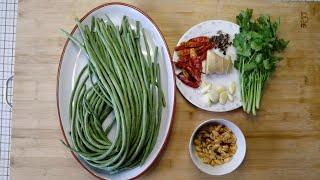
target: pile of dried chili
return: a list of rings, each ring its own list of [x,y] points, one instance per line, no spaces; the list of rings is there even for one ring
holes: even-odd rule
[[[191,87],[196,88],[200,87],[201,81],[202,61],[206,60],[207,50],[214,48],[218,48],[226,55],[226,49],[232,44],[229,40],[229,34],[226,34],[219,31],[217,35],[211,37],[201,36],[193,38],[185,42],[183,42],[178,46],[174,49],[177,53],[179,58],[177,62],[175,62],[176,67],[183,70],[177,76],[183,83]]]
[[[205,36],[201,36],[199,37],[193,38],[187,41],[188,42],[183,42],[178,46],[175,49],[178,55],[179,59],[177,62],[175,62],[176,67],[182,69],[182,73],[181,71],[177,76],[183,83],[189,86],[194,88],[198,88],[200,86],[201,82],[202,61],[206,60],[207,50],[211,49],[215,47],[214,43],[207,37]]]

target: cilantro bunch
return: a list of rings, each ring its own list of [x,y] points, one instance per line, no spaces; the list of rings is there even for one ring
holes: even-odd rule
[[[270,75],[275,69],[277,64],[281,59],[281,57],[275,55],[275,54],[284,50],[289,42],[282,39],[278,38],[277,33],[280,24],[280,20],[278,17],[273,23],[270,19],[270,16],[266,15],[262,15],[255,20],[251,20],[253,11],[252,9],[246,9],[239,14],[236,18],[236,22],[240,27],[240,33],[235,36],[233,43],[237,51],[237,59],[235,62],[235,68],[239,70],[240,74],[241,96],[244,111],[248,113],[256,114],[256,109],[259,109],[263,88]]]

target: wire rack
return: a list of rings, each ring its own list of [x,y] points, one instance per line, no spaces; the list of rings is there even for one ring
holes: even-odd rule
[[[16,28],[17,12],[18,0],[0,0],[0,94],[0,122],[0,152],[0,179],[5,180],[9,179],[10,157],[11,133],[11,128],[12,112],[11,108],[13,93],[13,75],[15,55]]]

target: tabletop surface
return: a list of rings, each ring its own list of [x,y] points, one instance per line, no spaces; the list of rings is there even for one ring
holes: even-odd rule
[[[282,55],[286,57],[280,62],[277,69],[271,77],[266,86],[262,100],[261,108],[256,117],[248,116],[240,109],[225,113],[216,113],[203,111],[193,106],[184,99],[177,90],[176,96],[176,107],[172,130],[167,146],[161,156],[141,178],[146,179],[205,179],[210,177],[197,169],[191,161],[188,152],[188,142],[193,129],[202,121],[212,118],[225,118],[237,124],[244,133],[247,143],[247,153],[244,161],[238,169],[230,174],[218,177],[222,179],[303,179],[316,179],[320,177],[320,53],[320,3],[287,2],[277,1],[267,3],[262,1],[219,1],[209,0],[199,1],[195,0],[191,1],[154,1],[140,0],[138,1],[125,1],[141,9],[151,16],[163,33],[171,52],[182,34],[192,26],[206,20],[217,19],[235,21],[235,16],[243,9],[249,7],[254,9],[254,14],[266,13],[274,17],[281,16],[281,23],[279,36],[291,41],[287,49]],[[11,167],[11,179],[95,179],[81,167],[59,140],[63,138],[59,124],[56,102],[56,78],[59,60],[65,40],[58,28],[62,28],[71,31],[74,25],[74,17],[81,17],[89,10],[107,1],[63,0],[54,0],[44,1],[30,0],[24,1],[20,0],[19,5],[16,54],[12,140]]]

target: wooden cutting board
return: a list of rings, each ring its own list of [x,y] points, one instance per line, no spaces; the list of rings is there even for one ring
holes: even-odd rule
[[[161,29],[170,48],[171,52],[182,34],[192,26],[206,20],[217,19],[235,21],[235,16],[243,9],[249,7],[254,9],[254,14],[266,13],[276,17],[281,16],[280,36],[291,41],[281,62],[265,88],[261,108],[255,117],[246,115],[241,109],[225,113],[215,113],[203,111],[191,105],[177,92],[175,115],[170,138],[166,148],[157,161],[141,179],[204,179],[212,177],[199,171],[190,160],[188,152],[188,142],[193,129],[201,122],[210,118],[225,118],[237,124],[242,130],[246,137],[247,143],[247,152],[245,160],[237,170],[230,174],[218,178],[227,179],[320,179],[320,173],[320,34],[320,3],[273,1],[275,2],[253,1],[217,1],[213,0],[173,1],[169,0],[159,1],[138,0],[140,1],[124,1],[140,8],[151,16]],[[19,2],[15,74],[15,78],[11,164],[11,179],[95,179],[72,158],[71,153],[58,141],[63,138],[58,121],[55,94],[57,67],[65,39],[59,31],[59,27],[70,31],[74,25],[73,18],[83,16],[86,12],[107,1],[63,0],[53,0],[45,1],[28,0]]]

